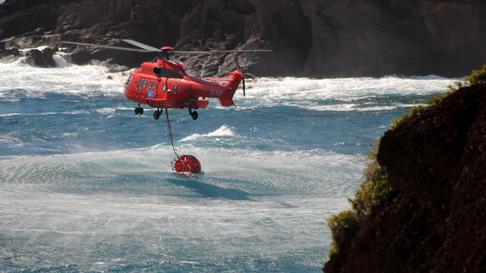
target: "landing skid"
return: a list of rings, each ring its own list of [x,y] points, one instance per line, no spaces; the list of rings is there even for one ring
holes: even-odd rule
[[[138,104],[138,108],[137,106],[134,110],[135,115],[143,115],[144,111],[144,109],[139,105],[141,104]]]
[[[190,115],[193,120],[197,120],[198,118],[198,113],[197,111],[193,111],[192,108],[187,108],[189,109],[189,113]]]
[[[159,107],[153,112],[153,117],[156,121],[157,120],[160,118],[162,111]]]
[[[157,121],[160,117],[163,111],[160,107],[156,107],[158,108],[153,112],[153,118]],[[198,118],[198,113],[197,111],[193,111],[192,108],[188,108],[189,110],[189,114],[193,120],[197,120]],[[144,111],[144,109],[138,105],[138,107],[134,108],[134,113],[137,115],[143,115]]]

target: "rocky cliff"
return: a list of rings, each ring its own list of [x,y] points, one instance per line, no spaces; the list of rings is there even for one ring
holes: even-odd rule
[[[49,43],[53,46],[61,39],[114,44],[119,44],[118,38],[129,38],[153,45],[174,45],[181,49],[211,49],[266,48],[273,49],[274,53],[240,55],[228,54],[184,59],[190,70],[203,74],[219,74],[235,67],[235,59],[246,66],[249,71],[261,75],[349,76],[376,76],[392,74],[414,75],[439,74],[448,76],[465,75],[473,68],[486,61],[486,52],[482,47],[486,41],[486,4],[479,0],[287,0],[69,0],[7,0],[0,8],[0,55],[14,54],[11,49]],[[111,59],[117,63],[133,66],[151,57],[132,53],[76,48],[72,49],[74,62],[84,63],[92,59],[106,60]]]
[[[367,215],[358,217],[359,207],[355,203],[363,203],[359,194],[352,202],[355,210],[332,219],[337,222],[330,222],[339,249],[331,254],[331,259],[325,264],[324,273],[367,272],[379,273],[383,272],[398,273],[435,272],[439,273],[456,272],[486,272],[486,110],[486,65],[482,72],[482,80],[468,87],[463,87],[441,100],[437,100],[429,107],[417,110],[402,119],[395,128],[386,132],[380,142],[376,160],[381,169],[386,171],[385,181],[393,190],[387,194],[390,198],[371,209]],[[345,235],[346,241],[336,237],[336,230]]]

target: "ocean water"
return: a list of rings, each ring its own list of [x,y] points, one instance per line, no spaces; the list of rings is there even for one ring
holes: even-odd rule
[[[399,77],[330,79],[262,78],[248,82],[247,96],[237,93],[234,108],[222,108],[213,100],[208,109],[200,110],[198,121],[191,120],[186,110],[170,110],[176,148],[180,154],[192,154],[200,159],[204,173],[191,178],[174,174],[170,165],[174,155],[169,144],[164,119],[154,120],[148,108],[144,116],[134,116],[134,104],[123,97],[123,85],[127,75],[106,72],[105,67],[69,65],[58,57],[61,68],[44,69],[31,67],[19,61],[0,64],[0,272],[319,272],[331,242],[326,220],[331,214],[348,207],[347,200],[357,187],[370,150],[392,121],[414,105],[426,103],[432,95],[443,93],[452,80],[438,77],[404,78]]]

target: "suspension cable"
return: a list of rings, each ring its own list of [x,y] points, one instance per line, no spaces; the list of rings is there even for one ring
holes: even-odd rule
[[[166,121],[168,134],[173,151],[177,158],[179,158],[179,155],[178,155],[174,146],[172,131],[170,121],[168,114],[168,108],[165,109],[166,117]]]

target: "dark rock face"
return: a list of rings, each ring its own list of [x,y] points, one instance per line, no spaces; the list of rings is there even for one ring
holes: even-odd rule
[[[37,34],[43,38],[34,38],[33,45],[48,44],[55,47],[60,39],[121,45],[118,38],[129,38],[156,46],[173,45],[186,50],[268,48],[274,52],[265,54],[226,54],[207,56],[190,56],[182,59],[188,66],[189,71],[203,75],[222,74],[237,67],[236,60],[250,72],[261,75],[352,76],[377,76],[393,74],[415,75],[438,74],[449,76],[462,76],[486,61],[486,53],[482,47],[486,41],[486,4],[479,0],[450,1],[446,0],[354,0],[332,1],[297,0],[117,0],[7,0],[0,8],[0,39],[30,37]],[[81,59],[82,64],[87,58],[103,60],[111,59],[118,64],[135,66],[153,56],[149,55],[88,48]]]
[[[4,44],[1,44],[0,42],[0,60],[1,58],[12,57],[17,57],[21,55],[19,51],[15,48],[5,49]]]
[[[486,262],[486,158],[486,85],[462,88],[443,100],[439,105],[429,108],[418,116],[405,121],[396,128],[387,132],[381,140],[378,155],[378,162],[387,169],[391,186],[399,193],[396,199],[367,220],[361,227],[349,249],[343,253],[339,253],[326,264],[324,272],[328,273],[341,272],[411,272],[472,272],[476,273],[485,272]]]
[[[56,66],[56,62],[54,61],[53,56],[56,51],[56,49],[52,48],[46,48],[42,50],[33,49],[28,51],[25,55],[27,57],[26,61],[30,64],[34,66],[43,67],[54,67]]]

